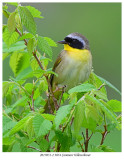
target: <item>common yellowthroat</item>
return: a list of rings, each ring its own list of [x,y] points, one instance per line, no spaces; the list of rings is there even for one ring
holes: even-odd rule
[[[55,63],[53,67],[53,71],[58,74],[58,76],[52,75],[51,74],[50,81],[51,85],[53,90],[55,90],[56,86],[59,87],[66,85],[66,90],[68,90],[71,88],[84,82],[88,79],[91,72],[92,66],[92,57],[89,46],[89,42],[84,36],[79,33],[75,32],[68,35],[64,38],[64,40],[57,42],[64,45],[64,50],[62,50],[55,62]]]

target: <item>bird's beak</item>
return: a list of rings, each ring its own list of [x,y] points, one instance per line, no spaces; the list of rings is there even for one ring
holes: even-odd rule
[[[66,44],[68,43],[64,40],[56,42],[62,44]]]

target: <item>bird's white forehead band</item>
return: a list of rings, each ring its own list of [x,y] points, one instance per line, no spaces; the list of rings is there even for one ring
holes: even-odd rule
[[[74,39],[76,39],[83,43],[85,46],[85,41],[80,37],[75,35],[71,35],[71,34],[66,37],[68,37]]]

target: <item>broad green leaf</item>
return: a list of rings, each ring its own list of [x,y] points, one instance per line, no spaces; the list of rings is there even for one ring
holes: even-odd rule
[[[105,83],[102,81],[101,80],[95,73],[91,72],[90,76],[88,80],[88,82],[94,85],[97,89],[103,85]],[[106,89],[104,85],[100,90],[102,92],[107,95]]]
[[[3,53],[2,60],[6,59],[11,53]]]
[[[19,41],[26,39],[33,38],[34,36],[34,35],[30,33],[25,33],[27,34],[23,34],[18,40]]]
[[[25,7],[19,6],[18,8],[21,19],[21,20],[23,24],[27,29],[28,30],[30,30],[28,31],[35,35],[36,33],[36,25],[33,17],[30,11]]]
[[[96,87],[94,85],[87,83],[85,84],[84,84],[77,86],[73,88],[68,91],[69,93],[70,94],[76,92],[88,92],[94,89],[96,89]]]
[[[47,114],[43,113],[45,114],[41,114],[43,118],[50,121],[54,121],[55,117],[56,116],[51,114]]]
[[[45,41],[46,39],[47,41],[50,46],[57,47],[57,45],[52,39],[48,37],[44,37]]]
[[[69,133],[69,135],[65,132],[60,132],[62,131],[59,130],[55,131],[55,133],[59,143],[61,144],[60,147],[60,152],[70,152],[70,146],[74,145],[73,144],[72,139],[72,137]]]
[[[74,130],[75,134],[78,134],[82,126],[83,120],[85,116],[85,106],[84,101],[81,101],[76,105],[75,110],[74,123]]]
[[[122,109],[120,108],[122,108],[121,103],[120,101],[116,100],[111,100],[106,103],[110,106],[110,108],[113,110],[111,111],[117,112],[121,112]]]
[[[39,66],[35,58],[33,57],[35,56],[31,57],[30,64],[33,71],[38,69]],[[41,69],[40,68],[40,70],[41,70]]]
[[[17,142],[13,145],[12,152],[21,152],[21,150],[22,152],[21,147],[19,142]]]
[[[15,128],[12,128],[11,132],[10,130],[10,135],[11,135],[19,131],[24,128],[25,125],[27,121],[31,118],[32,118],[32,115],[30,114],[28,115],[19,121],[14,127]]]
[[[8,48],[17,41],[17,40],[19,36],[20,35],[16,32],[10,33],[7,28],[6,29],[3,34],[3,39],[6,44]]]
[[[105,145],[101,145],[97,148],[99,148],[105,152],[116,152],[110,147]]]
[[[32,83],[26,83],[24,87],[30,95],[31,94],[32,94],[33,87],[34,87]]]
[[[3,91],[2,89],[3,93],[3,97],[6,96],[7,96],[8,92],[11,86],[12,88],[14,84],[13,83],[8,81],[4,81],[3,84]]]
[[[38,98],[35,97],[34,106],[39,108],[40,107],[41,107],[39,111],[39,113],[43,113],[44,110],[43,107],[40,106],[44,106],[46,103],[45,99],[44,99],[40,96],[36,97]],[[42,111],[42,109],[43,109],[43,110]]]
[[[15,52],[11,55],[10,60],[10,66],[15,75],[16,76],[25,69],[29,66],[30,62],[29,63],[30,59],[30,55],[26,52]]]
[[[44,70],[38,69],[39,70],[34,70],[33,73],[33,75],[37,78],[43,77],[41,76],[46,72]]]
[[[47,151],[49,147],[49,142],[45,139],[43,137],[40,143],[40,148],[42,152],[47,152]]]
[[[31,53],[35,50],[36,44],[36,40],[34,38],[30,38],[32,39],[29,39],[27,46],[27,49],[30,54],[33,54]]]
[[[34,131],[37,138],[38,137],[46,135],[48,133],[52,126],[52,123],[50,121],[46,120],[39,114],[38,114],[34,117],[33,122]]]
[[[8,19],[7,25],[9,33],[10,32],[11,33],[15,31],[16,25],[15,18],[16,12],[12,12],[14,13],[11,13]]]
[[[7,2],[7,4],[12,5],[17,7],[18,5],[18,3],[16,2]]]
[[[109,119],[113,122],[118,126],[118,123],[116,118],[114,114],[107,108],[106,107],[106,106],[97,99],[96,98],[89,95],[86,95],[85,98],[88,102],[88,100],[91,101],[93,101],[91,102],[97,104],[95,105],[99,105],[99,106],[105,114],[107,117]],[[104,103],[105,103],[105,102],[104,101]]]
[[[92,93],[99,98],[104,100],[107,101],[108,101],[107,95],[99,90],[93,90]]]
[[[3,15],[7,18],[9,18],[10,13],[6,10],[8,9],[3,8]]]
[[[41,12],[35,8],[31,6],[27,6],[25,7],[29,10],[33,17],[42,18],[44,17],[41,16]]]
[[[69,114],[70,114],[71,110],[73,106],[74,105],[68,104],[70,105],[61,106],[58,110],[55,118],[55,122],[56,128],[58,128],[64,118]]]
[[[10,106],[14,109],[16,107],[26,103],[27,98],[28,97],[24,96],[19,99],[12,105]]]
[[[22,80],[33,77],[33,72],[31,67],[28,67],[25,69],[20,73],[18,75],[16,78],[16,81],[21,80]]]
[[[6,52],[4,53],[8,52],[8,53],[16,51],[21,50],[25,48],[26,48],[26,47],[23,41],[19,41],[21,42],[17,42],[14,44],[12,44],[8,49],[7,46],[3,41],[3,52]]]
[[[11,145],[13,142],[14,144],[15,138],[16,137],[7,137],[3,138],[3,145]]]
[[[12,129],[16,124],[18,122],[13,121],[7,117],[5,116],[3,116],[3,133],[7,131],[8,130]]]
[[[111,88],[113,89],[121,95],[121,92],[113,85],[109,82],[103,78],[99,76],[97,76],[100,80],[101,78],[101,81]]]
[[[25,130],[26,130],[29,137],[30,138],[32,138],[34,136],[34,132],[33,121],[33,117],[34,119],[33,115],[30,119],[28,119],[27,123],[26,121]]]
[[[19,62],[20,64],[23,56],[23,55],[24,54],[20,53],[15,52],[11,55],[9,64],[12,70],[15,75],[16,76],[19,70],[19,66],[18,68],[19,64]]]
[[[44,37],[38,36],[38,46],[41,51],[45,53],[51,57],[52,57],[52,50],[46,39]]]

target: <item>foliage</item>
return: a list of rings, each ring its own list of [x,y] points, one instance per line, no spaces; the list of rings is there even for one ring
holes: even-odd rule
[[[36,34],[37,28],[34,18],[43,18],[40,11],[31,6],[22,6],[17,3],[6,3],[3,7],[3,13],[8,19],[7,24],[3,26],[3,60],[9,57],[9,64],[14,74],[14,77],[10,77],[9,81],[4,81],[3,84],[3,152],[48,152],[46,151],[54,152],[70,152],[73,146],[77,146],[81,151],[87,151],[88,144],[93,134],[98,133],[102,135],[107,135],[106,133],[116,130],[121,130],[121,102],[115,99],[108,100],[107,95],[106,84],[120,94],[119,90],[109,82],[98,76],[92,72],[88,81],[69,90],[68,93],[64,93],[62,99],[60,97],[59,102],[54,101],[59,104],[58,110],[55,110],[52,114],[43,112],[47,99],[46,94],[48,90],[49,86],[48,80],[51,74],[55,74],[57,76],[50,68],[47,68],[48,64],[51,60],[52,56],[52,48],[57,46],[55,42],[50,38],[41,36]],[[99,140],[99,145],[92,144],[92,152],[113,152],[114,150],[110,147],[103,144],[105,136],[101,136],[104,138]],[[13,4],[16,8],[12,13],[9,13],[7,9]],[[85,129],[87,133],[91,133],[91,136],[87,137],[84,133]]]

